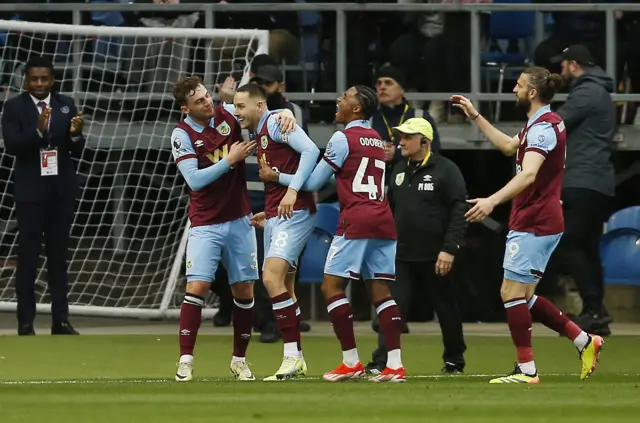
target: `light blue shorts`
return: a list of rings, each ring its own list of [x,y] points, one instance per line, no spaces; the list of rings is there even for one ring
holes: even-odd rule
[[[504,278],[510,280],[523,283],[538,283],[543,275],[551,255],[561,239],[562,233],[558,234],[542,236],[536,236],[535,234],[515,231],[509,231],[507,236],[505,254],[503,263],[504,273]]]
[[[195,281],[213,282],[220,261],[228,273],[229,284],[240,282],[250,282],[258,280],[257,245],[254,227],[250,226],[250,214],[233,221],[211,225],[194,227],[190,229],[187,246],[186,257],[186,274],[188,282]]]
[[[352,279],[358,279],[362,276],[364,280],[395,280],[395,271],[396,241],[385,239],[346,239],[342,236],[335,236],[330,246],[324,269],[325,274]]]
[[[298,260],[307,241],[315,226],[316,216],[307,210],[295,210],[292,219],[285,219],[278,217],[271,218],[266,221],[264,229],[264,240],[265,262],[267,258],[280,258],[286,260],[293,269],[297,268]]]

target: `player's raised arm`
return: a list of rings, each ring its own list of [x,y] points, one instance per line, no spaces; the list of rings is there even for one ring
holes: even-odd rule
[[[469,222],[475,222],[480,221],[487,217],[493,210],[496,206],[512,199],[534,182],[539,170],[547,156],[547,154],[557,146],[557,139],[556,134],[550,123],[538,123],[530,128],[527,134],[527,144],[521,168],[516,169],[517,173],[503,188],[491,196],[485,199],[480,199],[468,200],[475,206],[469,210],[465,216]]]
[[[185,131],[179,128],[177,128],[172,131],[171,142],[173,155],[179,170],[190,188],[194,191],[198,191],[215,181],[228,171],[234,164],[246,158],[249,153],[255,146],[255,142],[237,142],[231,146],[228,156],[217,163],[211,166],[201,169],[198,168],[198,160],[189,137]]]
[[[516,154],[519,143],[518,136],[510,136],[499,130],[494,126],[478,112],[470,100],[460,95],[453,95],[450,100],[453,102],[453,106],[462,109],[466,115],[474,122],[485,137],[497,148],[504,154],[510,156]]]
[[[272,115],[267,119],[267,126],[270,136],[274,141],[288,144],[294,150],[300,154],[300,158],[297,170],[288,186],[291,189],[298,191],[310,176],[314,169],[319,152],[318,148],[315,144],[297,124],[295,129],[290,135],[283,135],[281,131],[281,126],[277,117]]]
[[[325,153],[320,162],[316,166],[311,175],[303,185],[301,189],[307,191],[317,191],[327,184],[335,173],[341,168],[349,153],[349,149],[347,139],[343,132],[337,130],[330,140],[326,148]],[[278,182],[282,185],[289,186],[294,176],[281,173],[278,176]]]

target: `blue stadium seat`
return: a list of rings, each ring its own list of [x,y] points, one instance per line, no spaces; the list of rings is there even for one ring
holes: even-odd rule
[[[609,219],[606,226],[606,233],[610,232],[628,229],[634,229],[640,231],[640,206],[633,206],[615,212]]]
[[[509,11],[507,12],[491,12],[490,17],[489,40],[495,42],[506,40],[524,41],[529,46],[535,34],[535,12],[529,12]],[[502,93],[504,84],[506,68],[512,68],[518,72],[524,70],[528,65],[530,52],[505,52],[501,50],[488,52],[481,54],[481,60],[484,67],[487,85],[490,85],[492,72],[499,71],[498,86],[498,93]],[[493,0],[493,3],[531,3],[531,0]],[[493,118],[494,121],[499,121],[501,104],[498,100]]]
[[[308,240],[300,262],[299,275],[299,283],[321,283],[324,275],[324,267],[333,236],[320,229],[314,229]]]
[[[608,233],[601,241],[601,258],[603,267],[604,279],[605,284],[628,285],[640,286],[640,230],[634,229],[620,229]]]
[[[325,232],[332,237],[335,235],[337,229],[339,218],[340,208],[339,210],[339,205],[336,201],[335,203],[321,203],[317,204],[316,227],[317,228]]]

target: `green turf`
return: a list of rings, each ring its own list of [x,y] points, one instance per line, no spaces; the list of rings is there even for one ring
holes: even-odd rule
[[[441,363],[441,343],[438,337],[411,336],[404,337],[403,360],[411,377],[407,384],[374,384],[365,381],[331,384],[319,380],[320,374],[336,366],[340,359],[339,346],[332,337],[308,337],[304,339],[305,355],[309,368],[309,379],[273,383],[232,381],[228,376],[231,336],[201,336],[198,340],[195,365],[198,382],[183,384],[172,382],[177,357],[176,336],[0,337],[0,422],[93,422],[226,422],[271,421],[275,422],[342,421],[352,422],[501,421],[640,421],[640,337],[614,337],[607,339],[600,366],[592,378],[582,384],[578,378],[580,363],[570,342],[563,338],[543,337],[533,340],[542,383],[536,386],[486,384],[491,375],[510,371],[515,355],[508,337],[468,337],[467,376],[439,377]],[[264,377],[276,370],[281,358],[281,344],[266,345],[255,342],[250,345],[249,360],[256,375]],[[359,349],[364,362],[375,345],[375,337],[359,337]]]

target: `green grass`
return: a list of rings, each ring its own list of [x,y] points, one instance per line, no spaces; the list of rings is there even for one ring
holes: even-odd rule
[[[349,422],[500,421],[536,421],[562,422],[595,419],[599,421],[640,421],[640,337],[617,336],[607,339],[598,370],[588,381],[581,383],[577,375],[580,367],[575,350],[567,339],[548,337],[533,338],[542,384],[535,386],[487,384],[490,375],[511,371],[514,354],[509,337],[468,337],[466,376],[440,377],[442,344],[438,336],[419,337],[411,335],[404,338],[403,360],[411,378],[406,384],[375,384],[365,381],[331,384],[319,380],[322,373],[335,367],[340,361],[339,345],[333,338],[316,336],[304,338],[305,357],[309,366],[309,379],[274,383],[233,381],[227,376],[232,342],[230,336],[200,336],[196,352],[196,383],[178,384],[172,381],[177,359],[176,336],[0,337],[0,421],[5,422],[92,422],[249,422],[253,421],[302,422],[345,421]],[[267,376],[277,369],[281,358],[282,344],[265,345],[254,341],[249,348],[249,360],[256,376]],[[375,337],[362,335],[358,340],[361,359],[366,361],[375,345]]]

